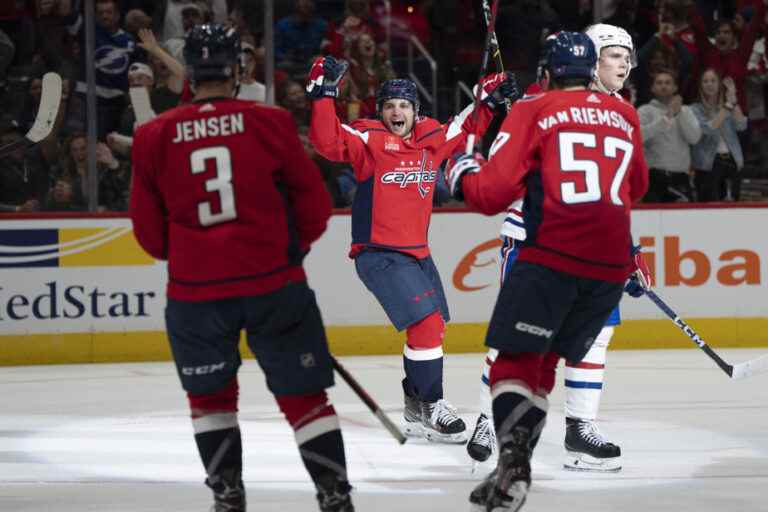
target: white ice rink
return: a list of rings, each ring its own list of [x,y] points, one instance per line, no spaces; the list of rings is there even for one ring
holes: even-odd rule
[[[534,457],[534,484],[524,511],[548,512],[657,511],[768,512],[768,374],[731,382],[700,350],[610,352],[601,415],[603,432],[622,447],[624,468],[619,474],[599,475],[567,472],[561,469],[564,432],[562,374],[554,393],[549,421]],[[207,512],[211,501],[193,440],[186,402],[171,363],[0,367],[0,511]],[[383,429],[340,378],[331,395],[341,420],[357,512],[468,511],[466,496],[489,466],[472,475],[465,447],[410,441],[401,448]],[[245,480],[251,512],[312,512],[317,510],[312,487],[297,455],[292,433],[264,386],[260,368],[250,359],[241,370],[240,414],[245,453]],[[402,415],[401,357],[346,357],[341,360],[399,424]],[[449,355],[446,359],[446,395],[472,428],[477,408],[481,354]],[[768,351],[768,350],[722,350],[729,363],[741,362]]]

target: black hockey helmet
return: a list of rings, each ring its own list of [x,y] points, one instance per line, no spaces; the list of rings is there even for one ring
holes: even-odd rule
[[[191,80],[197,83],[205,81],[225,81],[234,77],[236,66],[240,62],[241,54],[241,44],[239,36],[234,28],[228,28],[219,24],[205,24],[194,27],[186,37],[184,51],[184,56]]]
[[[382,83],[377,93],[376,99],[377,111],[380,112],[383,103],[390,99],[404,99],[411,102],[413,105],[415,115],[418,115],[419,109],[419,103],[417,87],[413,81],[405,79],[391,79]]]

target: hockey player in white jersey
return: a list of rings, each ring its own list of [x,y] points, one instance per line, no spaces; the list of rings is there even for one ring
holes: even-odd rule
[[[596,422],[603,386],[606,352],[615,328],[620,322],[618,306],[612,313],[587,354],[580,363],[565,362],[565,382],[566,394],[565,407],[566,427],[564,468],[572,470],[603,472],[618,472],[621,468],[621,451],[619,446],[610,442],[601,434]],[[624,84],[636,62],[635,54],[631,36],[622,28],[605,24],[589,26],[585,33],[594,43],[598,57],[592,87],[597,91],[617,96]],[[481,379],[480,412],[474,431],[467,444],[467,450],[471,458],[479,462],[487,460],[496,449],[496,436],[494,431],[489,383],[490,367],[497,355],[496,349],[490,349],[487,354]],[[501,229],[502,246],[501,253],[501,280],[503,281],[517,255],[516,241],[523,241],[526,236],[522,210],[523,206],[521,199],[510,207]],[[631,286],[627,291],[636,297],[642,294],[640,287]],[[539,84],[545,91],[547,84]]]

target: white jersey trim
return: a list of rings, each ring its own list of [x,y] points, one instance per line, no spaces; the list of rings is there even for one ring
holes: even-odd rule
[[[354,135],[358,137],[367,145],[368,143],[369,138],[369,134],[358,131],[345,124],[341,124],[342,128]]]
[[[463,124],[469,115],[472,113],[474,105],[470,104],[463,110],[459,114],[455,116],[449,125],[446,135],[446,141],[450,140],[455,137],[461,134]]]
[[[494,384],[491,389],[491,396],[495,399],[502,394],[507,393],[513,393],[521,395],[531,401],[533,394],[529,388],[519,380],[503,380]]]

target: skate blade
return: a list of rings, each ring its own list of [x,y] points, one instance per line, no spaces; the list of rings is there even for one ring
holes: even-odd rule
[[[620,457],[616,457],[603,459],[592,457],[586,454],[574,452],[567,452],[566,460],[563,465],[564,469],[571,471],[606,473],[614,473],[618,472],[622,469]]]
[[[424,437],[431,442],[437,443],[454,444],[463,444],[467,442],[468,436],[466,432],[462,432],[454,434],[442,434],[428,429],[424,429]]]

